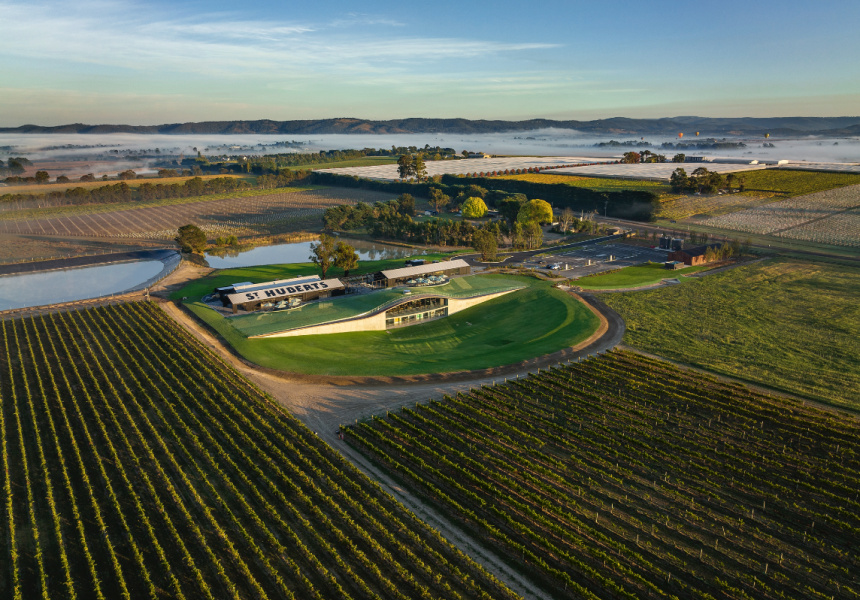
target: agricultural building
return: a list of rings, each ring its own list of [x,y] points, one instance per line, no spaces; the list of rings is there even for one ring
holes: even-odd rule
[[[409,266],[403,268],[380,271],[373,275],[373,286],[378,287],[392,287],[403,284],[411,285],[432,283],[436,280],[440,283],[452,275],[468,275],[472,270],[463,259],[450,260],[452,261],[436,262]]]
[[[224,306],[232,307],[233,313],[237,313],[240,308],[246,311],[254,311],[263,308],[284,308],[293,307],[301,303],[328,297],[345,293],[344,284],[337,279],[331,279],[321,280],[319,276],[307,276],[256,284],[248,283],[235,284],[222,288],[216,288],[215,292],[220,298]]]
[[[720,244],[707,244],[702,246],[686,249],[677,250],[669,253],[668,257],[669,261],[677,261],[689,266],[695,266],[707,263],[705,258],[708,248],[715,252],[720,248]]]

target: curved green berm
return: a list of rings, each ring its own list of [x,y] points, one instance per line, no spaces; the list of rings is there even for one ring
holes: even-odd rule
[[[504,282],[515,280],[526,287],[442,319],[404,328],[375,332],[364,332],[279,338],[249,339],[230,325],[229,321],[202,304],[190,303],[185,305],[213,328],[246,359],[264,367],[304,374],[346,376],[394,376],[452,372],[492,368],[520,362],[568,348],[588,339],[600,326],[599,318],[584,304],[563,291],[553,288],[551,283],[528,277],[503,276]]]

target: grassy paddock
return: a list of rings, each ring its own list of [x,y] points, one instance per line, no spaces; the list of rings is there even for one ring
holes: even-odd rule
[[[672,194],[668,183],[653,181],[579,176],[544,173],[529,173],[517,175],[506,175],[495,177],[497,179],[506,179],[545,184],[555,184],[560,183],[576,187],[587,188],[597,191],[614,191],[627,190],[648,191],[663,195]]]
[[[620,289],[643,286],[657,283],[666,278],[675,278],[681,275],[690,274],[709,269],[713,265],[705,265],[674,270],[665,269],[661,263],[647,263],[642,265],[633,266],[615,270],[606,274],[601,274],[572,281],[572,284],[585,289],[595,290],[606,289]]]
[[[546,282],[528,277],[504,276],[504,284],[514,280],[528,287],[440,320],[409,327],[385,331],[308,336],[293,338],[248,339],[230,325],[229,321],[200,303],[188,303],[188,308],[217,331],[245,358],[263,366],[287,371],[317,374],[362,376],[440,373],[487,368],[510,364],[570,347],[588,338],[599,327],[599,320],[585,305]]]
[[[335,168],[358,167],[373,166],[391,164],[397,164],[398,157],[381,156],[376,157],[367,157],[359,159],[353,159],[334,162],[311,163],[309,164],[284,167],[294,171],[298,170],[317,169]]]
[[[736,176],[735,187],[739,178],[743,177],[745,181],[745,190],[743,194],[750,196],[773,196],[775,200],[818,192],[850,185],[860,184],[860,174],[776,169],[766,169],[762,170],[745,172]]]
[[[860,268],[781,259],[740,267],[680,285],[644,292],[614,294],[603,297],[604,301],[621,314],[628,326],[624,341],[632,346],[675,360],[842,407],[860,409],[860,308],[856,300],[860,291]]]

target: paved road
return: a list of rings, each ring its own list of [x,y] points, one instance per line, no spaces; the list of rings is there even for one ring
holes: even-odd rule
[[[545,248],[541,248],[534,250],[523,251],[499,254],[500,261],[495,263],[488,263],[478,260],[479,254],[462,255],[457,257],[466,261],[470,266],[487,267],[526,261],[536,255],[551,252],[556,252],[573,248],[592,245],[604,242],[624,238],[624,234],[606,236],[578,242]]]

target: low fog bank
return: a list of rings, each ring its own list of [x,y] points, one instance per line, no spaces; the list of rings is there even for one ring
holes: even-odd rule
[[[711,139],[704,133],[697,138],[692,131],[683,137],[649,136],[643,138],[623,134],[597,137],[572,130],[544,129],[525,132],[453,135],[449,134],[409,134],[369,135],[323,134],[302,138],[279,135],[211,135],[67,134],[41,135],[0,134],[0,159],[21,156],[34,160],[71,161],[106,161],[129,164],[129,168],[148,168],[161,159],[180,156],[193,157],[200,153],[206,156],[250,155],[344,149],[439,146],[461,152],[465,150],[507,155],[538,155],[616,157],[629,150],[647,149],[670,158],[677,152],[697,156],[821,162],[860,162],[860,137],[836,138],[801,137],[783,138],[715,137],[730,142],[742,142],[746,147],[734,149],[661,148],[662,143],[696,144]],[[599,147],[595,144],[611,141],[637,143],[648,142],[651,146]],[[775,147],[762,147],[767,143]]]

